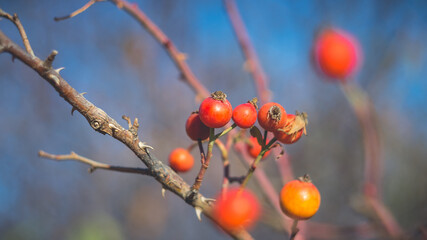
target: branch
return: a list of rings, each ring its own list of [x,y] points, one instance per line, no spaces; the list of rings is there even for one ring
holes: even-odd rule
[[[0,49],[9,53],[37,72],[43,78],[50,84],[51,84],[64,100],[69,103],[72,107],[83,115],[94,130],[100,133],[109,135],[126,145],[148,168],[151,172],[153,177],[161,184],[163,188],[169,190],[197,209],[201,210],[206,216],[216,222],[212,214],[212,208],[209,202],[199,192],[188,201],[187,197],[191,192],[191,187],[175,172],[168,166],[164,164],[148,151],[147,146],[139,140],[139,137],[129,130],[125,129],[106,113],[102,110],[86,99],[73,88],[60,76],[59,71],[55,70],[39,58],[29,54],[10,39],[0,30]],[[243,230],[233,231],[222,229],[235,239],[252,239],[249,233]]]
[[[103,1],[105,0],[91,0],[88,2],[83,6],[79,9],[78,9],[70,14],[66,16],[60,17],[54,17],[54,18],[55,21],[59,21],[71,18],[85,11],[90,7],[97,2]]]
[[[113,3],[119,8],[124,10],[129,14],[143,26],[166,50],[170,57],[174,62],[176,66],[180,71],[183,78],[191,88],[195,92],[199,98],[203,99],[209,97],[210,93],[200,82],[196,77],[186,62],[186,58],[184,53],[180,52],[173,43],[162,31],[159,27],[152,22],[138,6],[136,3],[131,3],[125,0],[109,0]]]
[[[86,164],[90,166],[89,172],[93,172],[97,169],[101,169],[122,172],[129,173],[133,173],[152,176],[151,172],[149,169],[145,168],[134,168],[128,167],[114,166],[98,162],[84,157],[77,154],[73,152],[67,155],[55,155],[47,153],[41,150],[40,150],[38,154],[41,157],[50,159],[58,161],[71,160],[78,161]]]
[[[27,36],[23,26],[20,21],[17,14],[15,13],[13,16],[5,12],[0,8],[0,17],[3,17],[9,20],[14,23],[16,27],[17,27],[23,41],[25,47],[27,51],[30,55],[34,57],[35,56],[30,44]],[[1,51],[1,47],[0,49]]]
[[[270,91],[268,87],[268,80],[262,68],[255,50],[252,44],[235,2],[234,0],[224,0],[225,7],[233,27],[234,31],[244,55],[246,58],[246,65],[249,71],[254,79],[259,98],[260,98],[261,105],[271,101],[271,95]]]

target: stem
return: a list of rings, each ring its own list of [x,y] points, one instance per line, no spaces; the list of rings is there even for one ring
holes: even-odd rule
[[[268,132],[269,131],[265,130],[264,133],[263,145],[265,146],[267,142],[267,138]]]
[[[299,232],[299,229],[297,228],[298,220],[294,220],[292,225],[290,237],[290,240],[293,240],[298,232]]]
[[[214,128],[210,128],[210,133],[208,145],[207,153],[204,158],[203,156],[202,159],[202,164],[199,172],[192,187],[193,190],[197,190],[197,192],[200,188],[206,171],[209,165],[210,160],[212,156],[212,151],[215,140],[215,132],[214,134],[215,129]],[[199,140],[199,148],[201,144],[201,143]]]
[[[234,123],[233,122],[232,126],[224,130],[220,133],[218,133],[218,134],[214,136],[215,140],[225,135],[235,128],[236,127],[238,126]]]
[[[258,164],[261,160],[265,154],[276,141],[276,138],[273,138],[261,151],[260,153],[254,161],[248,171],[245,178],[242,183],[240,189],[243,190],[246,186],[249,180],[252,176]]]

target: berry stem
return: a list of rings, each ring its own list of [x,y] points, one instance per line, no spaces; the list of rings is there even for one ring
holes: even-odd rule
[[[264,134],[263,145],[265,146],[267,143],[267,137],[268,131],[266,130],[265,129]]]
[[[275,138],[273,138],[268,144],[263,147],[260,153],[256,158],[249,169],[240,187],[240,190],[243,191],[243,190],[246,186],[249,180],[252,176],[258,164],[261,160],[267,151],[270,150],[271,146],[275,143],[277,139]]]
[[[209,138],[208,147],[206,155],[202,154],[202,153],[200,154],[205,156],[204,158],[202,155],[202,162],[201,167],[198,174],[192,187],[192,189],[198,191],[200,188],[206,171],[209,165],[210,160],[212,156],[212,150],[216,139],[215,137],[214,128],[210,128],[210,134]],[[199,143],[199,148],[201,148],[201,151],[203,150],[203,147],[200,140]]]
[[[214,136],[215,140],[219,138],[220,137],[224,136],[225,135],[235,128],[236,127],[238,126],[234,123],[233,122],[232,126],[226,129]]]
[[[299,229],[297,228],[298,220],[294,220],[291,228],[290,240],[293,240],[298,232],[299,232]]]

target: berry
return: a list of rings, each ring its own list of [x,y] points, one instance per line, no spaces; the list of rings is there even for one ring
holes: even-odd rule
[[[213,92],[211,96],[203,100],[199,108],[199,115],[202,122],[207,126],[211,128],[220,128],[226,125],[230,120],[232,116],[232,106],[226,98],[226,94],[220,91]]]
[[[256,137],[250,137],[248,140],[249,142],[246,147],[247,151],[251,157],[256,158],[260,153],[262,149],[261,145],[258,142]],[[270,150],[264,154],[263,159],[267,157],[270,153]]]
[[[285,110],[280,104],[272,102],[263,105],[260,109],[258,113],[258,122],[262,128],[263,128],[267,131],[273,131],[278,129],[284,127],[287,122],[287,115]]]
[[[282,211],[289,217],[298,220],[305,220],[311,218],[318,211],[321,201],[321,197],[319,192],[315,185],[312,184],[309,176],[307,174],[304,176],[299,178],[299,179],[288,182],[282,189],[280,193],[280,203]]]
[[[256,197],[248,190],[244,190],[242,191],[238,188],[234,188],[229,190],[224,194],[222,194],[217,197],[217,200],[213,210],[214,216],[220,225],[227,229],[235,230],[242,227],[247,228],[254,224],[258,218],[260,214],[260,206]]]
[[[232,118],[235,124],[239,127],[244,129],[252,127],[255,123],[257,118],[256,99],[257,98],[255,98],[247,103],[246,103],[239,105],[235,108],[234,109],[232,113]]]
[[[330,78],[345,81],[348,77],[354,73],[360,63],[360,48],[358,42],[349,34],[341,30],[330,28],[322,31],[315,41],[314,54],[314,58],[317,65],[323,74]]]
[[[274,135],[277,140],[285,144],[290,144],[294,143],[300,139],[304,131],[304,129],[302,129],[296,132],[291,134],[287,134],[287,132],[282,129],[277,129],[279,130],[274,131]],[[295,119],[296,116],[293,114],[287,114],[288,123],[286,124],[285,129],[291,125]]]
[[[193,157],[187,149],[181,148],[176,148],[170,153],[169,158],[169,166],[177,172],[184,172],[188,171],[193,167],[194,163],[194,159]]]
[[[206,126],[200,119],[198,112],[193,112],[188,118],[185,126],[187,135],[193,140],[197,141],[198,140],[204,140],[208,138],[209,136],[209,127]]]

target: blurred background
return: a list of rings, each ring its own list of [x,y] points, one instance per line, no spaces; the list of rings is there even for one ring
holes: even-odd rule
[[[360,41],[364,54],[364,63],[354,80],[370,95],[377,111],[378,125],[384,148],[384,172],[382,194],[385,203],[408,234],[427,223],[427,127],[423,124],[427,116],[427,63],[427,1],[288,1],[267,0],[263,1],[236,1],[268,78],[274,101],[283,105],[288,112],[305,111],[309,117],[308,135],[287,149],[296,177],[308,172],[323,196],[319,213],[309,221],[349,226],[367,221],[366,217],[353,210],[350,203],[361,193],[364,164],[362,136],[360,125],[338,85],[323,81],[310,64],[310,51],[315,34],[319,27],[333,25],[350,32]],[[57,162],[39,158],[36,153],[41,150],[56,154],[65,154],[72,151],[97,161],[116,165],[142,167],[142,163],[124,146],[112,138],[96,133],[79,113],[70,114],[71,108],[46,81],[19,61],[12,62],[9,54],[0,54],[0,61],[0,223],[0,239],[230,239],[205,218],[199,223],[192,208],[168,191],[162,199],[160,184],[150,177],[98,170],[89,175],[87,166],[76,162]],[[140,118],[140,138],[155,148],[154,154],[165,162],[170,151],[176,147],[186,147],[192,143],[185,133],[184,124],[190,113],[198,108],[194,93],[179,78],[179,73],[165,51],[135,20],[109,2],[98,3],[77,17],[59,22],[52,20],[56,16],[64,16],[84,5],[88,1],[18,0],[0,0],[0,8],[19,15],[36,55],[43,59],[54,49],[59,52],[53,67],[65,67],[61,74],[78,92],[87,92],[85,97],[124,125],[121,115]],[[184,1],[148,0],[137,2],[142,10],[155,22],[188,57],[188,63],[199,79],[210,91],[223,90],[234,107],[256,96],[252,78],[243,68],[244,59],[221,1]],[[222,186],[222,169],[219,154],[215,153],[201,190],[207,196],[214,197]],[[285,235],[261,221],[251,232],[256,239],[283,239]],[[279,192],[282,185],[272,157],[261,164]],[[19,35],[13,24],[6,20],[0,20],[0,30],[22,46]],[[234,154],[231,160],[231,175],[238,175],[246,171]],[[181,175],[191,184],[201,164],[197,163],[193,171]],[[251,188],[261,197],[257,184],[250,184]]]

